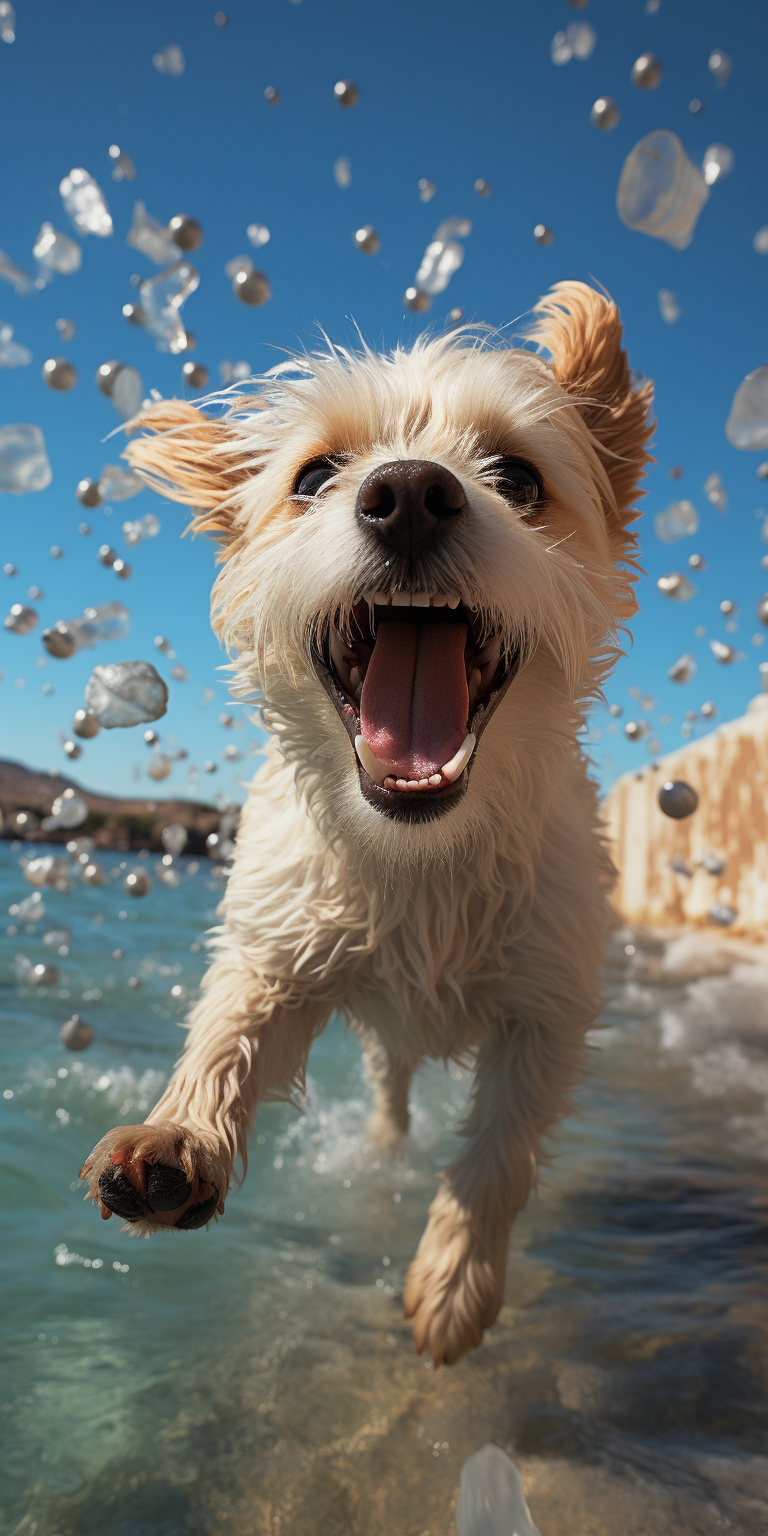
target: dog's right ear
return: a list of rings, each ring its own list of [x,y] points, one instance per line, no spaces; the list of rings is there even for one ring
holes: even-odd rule
[[[188,402],[176,400],[158,402],[129,424],[128,431],[149,434],[131,438],[123,456],[151,487],[168,498],[189,506],[195,513],[191,526],[196,531],[207,531],[224,543],[235,537],[234,517],[238,507],[238,490],[254,472],[243,441],[226,421],[212,419]]]

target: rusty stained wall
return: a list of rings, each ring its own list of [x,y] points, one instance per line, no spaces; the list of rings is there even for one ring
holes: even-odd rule
[[[703,925],[714,900],[737,909],[738,917],[729,932],[768,942],[768,696],[761,696],[746,715],[644,768],[640,777],[635,772],[622,776],[614,785],[604,810],[619,876],[613,898],[620,914],[628,921],[652,925]],[[669,778],[688,781],[699,794],[699,807],[691,817],[677,822],[665,816],[656,804],[659,786]],[[727,860],[723,876],[712,876],[697,862],[708,849]],[[669,864],[676,854],[693,869],[693,879],[674,872]]]

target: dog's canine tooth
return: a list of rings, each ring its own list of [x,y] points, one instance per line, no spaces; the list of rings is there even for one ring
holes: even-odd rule
[[[391,593],[387,590],[381,590],[375,592],[373,596],[374,605],[379,606],[384,606],[389,605]]]
[[[428,608],[430,600],[429,594],[426,590],[412,592],[411,597],[411,607]]]
[[[379,761],[361,733],[355,736],[355,749],[358,757],[363,767],[372,781],[378,785],[383,786],[385,778],[391,775],[393,766],[392,764]]]
[[[392,606],[399,607],[407,607],[411,606],[412,595],[411,592],[400,589],[392,593]]]
[[[461,600],[459,595],[455,593],[449,593],[446,598],[447,604],[450,609],[454,610],[458,607]]]
[[[442,766],[442,775],[450,782],[456,782],[472,755],[476,744],[476,736],[470,732],[466,737],[461,747],[451,760]]]

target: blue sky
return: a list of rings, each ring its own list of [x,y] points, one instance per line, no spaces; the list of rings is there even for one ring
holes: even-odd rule
[[[112,239],[85,238],[82,269],[25,298],[0,283],[0,317],[33,352],[32,366],[0,373],[2,422],[38,422],[45,436],[54,479],[45,492],[0,498],[0,562],[18,565],[18,578],[0,578],[5,613],[35,583],[44,589],[38,630],[23,638],[0,631],[3,753],[41,767],[67,767],[61,746],[94,661],[150,657],[167,677],[171,665],[152,648],[156,633],[168,635],[191,681],[171,686],[171,707],[158,728],[196,762],[216,758],[220,772],[201,787],[233,789],[244,767],[221,762],[229,741],[245,748],[257,733],[249,725],[235,736],[217,723],[227,699],[222,657],[207,625],[214,546],[180,537],[185,514],[146,492],[112,511],[84,513],[74,497],[75,483],[117,457],[120,440],[103,441],[119,420],[92,380],[108,357],[136,365],[148,389],[182,395],[181,364],[121,318],[133,273],[152,276],[158,269],[124,244],[136,197],[161,221],[182,210],[202,220],[206,240],[193,258],[202,279],[184,314],[215,385],[221,359],[247,360],[258,373],[323,327],[336,341],[351,341],[354,320],[373,345],[390,347],[461,306],[466,317],[504,326],[560,278],[596,279],[620,303],[632,365],[655,380],[658,426],[641,533],[645,568],[632,651],[617,670],[608,696],[636,715],[630,687],[655,698],[654,731],[665,752],[680,744],[683,713],[712,698],[722,719],[738,715],[759,688],[755,606],[768,585],[756,508],[768,508],[768,486],[754,475],[765,454],[733,450],[722,428],[743,375],[766,362],[766,257],[752,250],[753,234],[768,221],[764,107],[765,14],[757,5],[667,0],[650,16],[643,0],[591,0],[583,11],[556,0],[535,5],[392,0],[382,8],[331,0],[230,0],[228,28],[218,28],[208,0],[134,0],[129,9],[110,0],[18,0],[16,43],[0,46],[0,110],[5,147],[2,246],[20,266],[31,269],[31,248],[43,219],[73,235],[57,187],[72,166],[84,166],[105,190],[116,227]],[[615,211],[615,190],[624,157],[645,132],[672,128],[696,163],[715,140],[733,148],[736,168],[712,193],[687,252],[624,228]],[[115,597],[132,610],[132,635],[121,643],[37,668],[42,627]],[[427,316],[404,314],[401,299],[437,222],[455,213],[473,219],[464,265]],[[101,732],[73,770],[90,787],[127,793],[148,755],[138,730]],[[228,258],[250,250],[244,230],[252,221],[268,225],[272,240],[254,258],[270,277],[274,298],[256,311],[238,303],[222,270]],[[601,717],[592,754],[603,782],[648,757]],[[679,496],[694,502],[702,524],[697,537],[666,547],[653,536],[652,516]],[[590,21],[598,36],[592,58],[555,67],[548,52],[552,35],[574,19]],[[686,567],[693,550],[709,561],[693,602],[680,607],[656,592],[657,576]],[[44,358],[65,352],[81,375],[71,394],[55,395],[40,379]],[[662,58],[665,74],[659,89],[643,93],[629,83],[633,60],[649,48]],[[120,525],[152,509],[161,517],[162,533],[129,552]],[[616,131],[600,134],[589,123],[590,105],[601,93],[615,96],[623,113]],[[183,48],[187,68],[180,78],[157,74],[151,56],[172,42]],[[122,583],[95,558],[104,540],[130,559],[135,575]],[[108,148],[115,142],[134,159],[136,180],[112,183]],[[698,676],[682,688],[667,681],[667,668],[687,650],[697,656]],[[365,222],[381,233],[381,251],[369,258],[355,251],[350,232]],[[732,55],[733,78],[719,90],[706,66],[715,46]],[[701,487],[716,470],[730,494],[726,516],[709,504]],[[709,654],[711,638],[729,640],[747,659],[724,669]],[[676,325],[663,323],[656,298],[661,287],[675,291],[682,313]],[[340,76],[358,83],[361,103],[347,112],[332,97]],[[738,631],[728,635],[718,605],[726,597],[741,604]],[[331,170],[340,155],[351,160],[352,186],[339,190]],[[78,334],[64,346],[54,328],[59,316],[73,320]],[[162,791],[184,792],[187,764],[179,763]],[[555,232],[549,248],[536,246],[531,231],[541,221]],[[432,203],[419,202],[419,177],[437,184]],[[268,84],[283,94],[278,108],[263,100]],[[493,186],[486,200],[472,190],[478,176]],[[85,517],[94,527],[90,539],[76,532]],[[705,104],[700,117],[687,109],[694,96]],[[54,542],[66,550],[62,561],[48,556]]]

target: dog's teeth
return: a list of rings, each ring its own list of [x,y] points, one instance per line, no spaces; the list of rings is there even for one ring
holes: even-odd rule
[[[457,608],[461,600],[459,595],[454,593],[449,593],[446,599],[448,607],[453,610]]]
[[[392,595],[392,605],[396,607],[410,607],[411,603],[412,595],[409,591],[397,590]]]
[[[355,737],[355,749],[358,757],[363,767],[373,782],[380,786],[384,785],[384,780],[392,773],[392,764],[381,762],[375,755],[363,736],[360,734]]]
[[[426,591],[416,591],[411,594],[411,607],[425,608],[429,607],[429,593]]]
[[[447,596],[443,593],[434,593],[431,598],[431,605],[435,607],[444,607],[447,603]]]
[[[442,775],[450,782],[454,782],[458,779],[472,755],[476,744],[476,738],[474,734],[468,733],[461,747],[451,760],[442,766]]]
[[[379,606],[385,606],[390,604],[390,592],[381,590],[374,593],[373,598],[374,605]]]
[[[350,669],[349,677],[350,683],[355,700],[359,703],[362,691],[363,676],[359,667],[354,667]]]
[[[441,784],[442,780],[441,774],[434,774],[429,777],[429,785],[433,787],[437,787]]]

